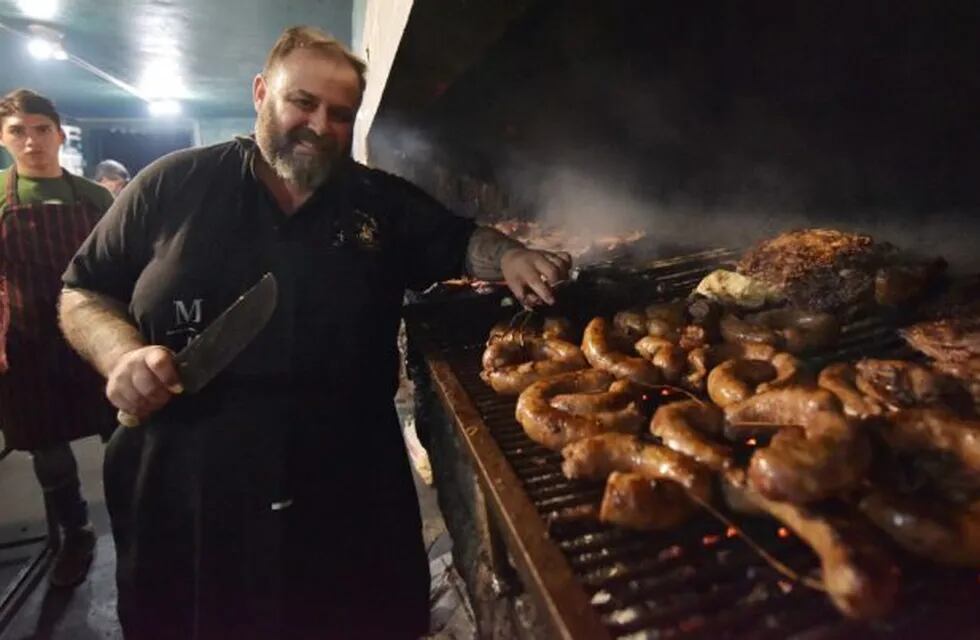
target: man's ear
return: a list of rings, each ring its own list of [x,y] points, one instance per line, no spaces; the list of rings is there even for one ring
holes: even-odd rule
[[[253,80],[253,103],[256,113],[260,113],[261,106],[266,98],[267,94],[267,85],[265,77],[261,74],[257,74]]]

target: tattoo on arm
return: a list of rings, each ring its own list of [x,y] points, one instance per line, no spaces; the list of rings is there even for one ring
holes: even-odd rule
[[[145,341],[130,319],[126,306],[118,300],[89,290],[64,288],[59,301],[59,323],[68,343],[105,378],[120,357],[131,350],[145,346]]]
[[[492,228],[486,227],[478,227],[472,234],[468,244],[466,258],[466,267],[468,274],[478,279],[491,280],[498,280],[503,277],[500,265],[501,258],[509,249],[524,248],[523,244]]]

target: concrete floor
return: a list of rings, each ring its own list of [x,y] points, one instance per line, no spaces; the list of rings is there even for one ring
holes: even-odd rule
[[[83,490],[98,537],[96,557],[88,580],[73,590],[48,589],[47,580],[42,580],[20,609],[8,628],[0,634],[0,640],[117,640],[122,638],[115,612],[115,555],[104,502],[101,472],[103,444],[95,437],[74,442],[73,447],[78,461]],[[432,634],[429,638],[444,640],[466,640],[475,637],[473,617],[460,577],[452,567],[451,542],[438,508],[435,491],[417,476],[416,481],[433,579],[430,593],[432,608]],[[0,463],[0,543],[46,534],[46,527],[41,496],[28,454],[16,452]],[[32,553],[39,548],[35,546],[0,551],[0,594],[6,591],[8,585]],[[403,393],[399,395],[399,411],[407,428],[413,429],[410,413],[410,396]]]

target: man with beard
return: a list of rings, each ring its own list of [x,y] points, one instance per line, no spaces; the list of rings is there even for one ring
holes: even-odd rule
[[[298,27],[284,31],[252,87],[257,117],[256,137],[173,154],[144,169],[121,195],[66,270],[60,311],[63,328],[71,344],[107,378],[107,396],[117,408],[141,419],[142,427],[117,429],[105,457],[106,490],[118,555],[119,615],[127,638],[415,638],[427,631],[429,578],[415,491],[392,400],[397,384],[396,338],[403,292],[466,272],[480,278],[505,279],[520,300],[554,302],[549,284],[567,277],[568,257],[530,250],[500,234],[453,215],[409,183],[357,164],[349,157],[353,124],[364,88],[364,63],[317,29]],[[183,396],[172,356],[265,272],[276,274],[280,298],[274,315],[255,340],[199,394]]]

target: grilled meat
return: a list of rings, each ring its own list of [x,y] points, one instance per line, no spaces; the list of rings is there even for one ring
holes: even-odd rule
[[[685,400],[660,406],[655,413],[650,425],[651,433],[661,438],[665,446],[690,457],[709,468],[716,471],[727,468],[733,463],[731,449],[726,445],[713,441],[710,436],[721,435],[724,419],[723,413],[712,404],[695,400]]]
[[[746,253],[738,264],[738,272],[760,280],[782,292],[791,305],[800,309],[831,311],[855,305],[869,304],[873,299],[875,272],[881,262],[881,253],[870,236],[827,229],[805,229],[786,233],[764,241]]]
[[[880,432],[891,448],[915,454],[930,452],[941,454],[958,463],[967,474],[980,483],[980,420],[962,418],[945,408],[926,408],[922,409],[908,409],[896,412],[880,425]]]
[[[516,406],[516,418],[530,438],[545,447],[556,450],[579,439],[613,430],[617,431],[636,432],[643,425],[644,417],[634,402],[630,402],[620,409],[588,415],[576,415],[553,406],[550,402],[553,397],[568,394],[606,393],[616,380],[610,373],[589,369],[559,375],[535,382],[521,393]]]
[[[944,504],[940,507],[875,490],[860,501],[859,506],[863,513],[902,547],[911,552],[934,561],[955,566],[980,568],[980,501],[961,505]]]
[[[809,545],[820,559],[824,585],[831,600],[842,613],[853,618],[866,619],[882,617],[894,607],[899,587],[899,571],[897,566],[881,546],[878,534],[857,518],[823,513],[818,508],[768,500],[750,487],[736,471],[725,475],[725,495],[741,512],[752,508],[767,513],[782,523]]]
[[[893,408],[905,408],[941,405],[964,407],[965,399],[962,388],[950,378],[926,366],[904,360],[864,359],[854,364],[857,374],[855,378],[856,387],[863,393],[876,401]]]
[[[804,229],[789,232],[764,241],[745,254],[738,265],[738,272],[761,281],[779,291],[791,306],[801,309],[825,311],[848,314],[876,304],[895,306],[910,302],[925,292],[932,281],[945,270],[946,263],[940,259],[925,261],[901,254],[889,243],[875,243],[871,236],[828,229]]]
[[[862,393],[856,386],[856,372],[853,365],[849,363],[832,363],[823,369],[818,376],[818,386],[834,393],[840,401],[846,415],[861,419],[881,415],[884,410],[880,403]]]
[[[965,362],[971,361],[980,362],[980,316],[972,316],[937,320],[919,323],[899,331],[911,347],[938,361]],[[980,365],[976,365],[973,372],[980,372]]]
[[[711,488],[710,477],[706,469],[684,455],[666,447],[644,442],[635,436],[619,433],[605,433],[573,442],[562,449],[563,462],[562,467],[563,473],[570,479],[588,478],[593,479],[603,479],[616,470],[637,473],[650,480],[671,480],[683,486],[687,491],[705,501],[710,500]]]
[[[788,426],[781,428],[773,437],[768,446],[754,452],[749,464],[749,479],[752,486],[768,499],[804,504],[825,499],[857,486],[863,479],[871,461],[871,449],[867,436],[839,412],[824,411],[811,416],[802,427]]]
[[[651,480],[637,473],[614,472],[609,475],[599,513],[600,521],[636,530],[649,531],[668,529],[684,522],[695,512],[696,506],[687,496],[683,487],[676,483],[662,480]]]

